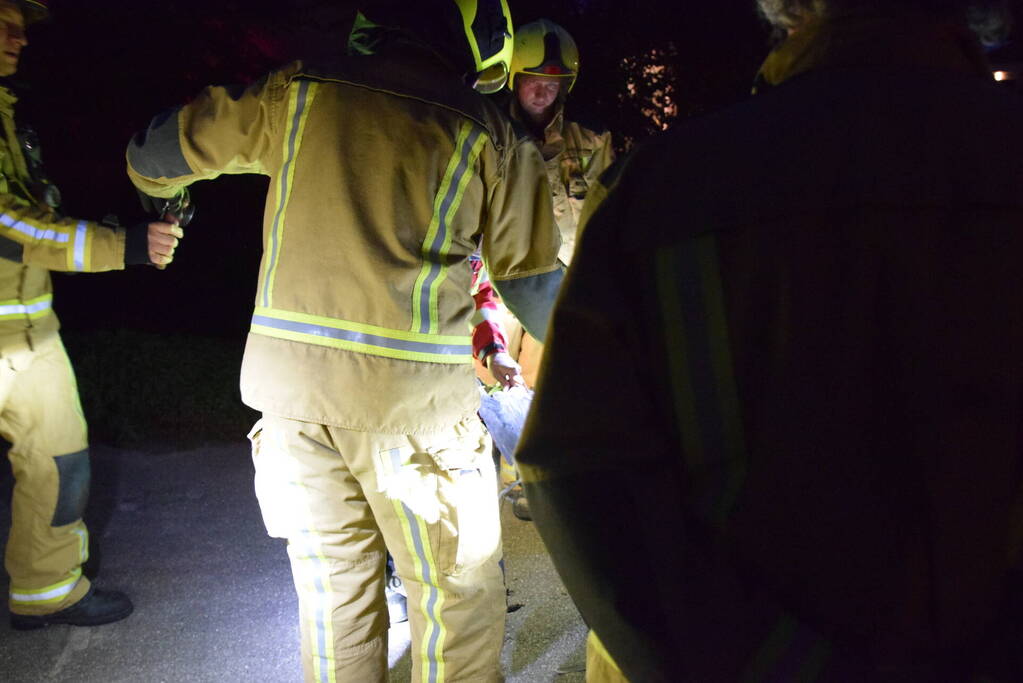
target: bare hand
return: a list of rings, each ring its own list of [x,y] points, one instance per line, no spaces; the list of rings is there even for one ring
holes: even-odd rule
[[[148,240],[148,258],[157,268],[162,269],[173,260],[173,255],[180,238],[183,238],[183,229],[175,222],[154,221],[148,224],[147,236]]]
[[[521,366],[506,352],[497,352],[487,357],[487,366],[496,381],[500,383],[505,389],[509,389],[517,385],[526,385],[521,374]]]

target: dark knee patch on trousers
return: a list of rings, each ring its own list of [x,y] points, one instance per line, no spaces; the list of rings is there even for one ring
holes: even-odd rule
[[[51,525],[55,527],[62,526],[78,521],[84,513],[88,498],[90,479],[90,465],[88,449],[74,453],[54,457],[58,473],[59,489],[56,507]]]

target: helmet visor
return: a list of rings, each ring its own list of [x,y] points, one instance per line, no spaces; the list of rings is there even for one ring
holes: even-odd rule
[[[477,74],[477,79],[473,89],[483,94],[493,94],[499,91],[504,87],[508,80],[509,72],[508,66],[503,61],[488,67]]]

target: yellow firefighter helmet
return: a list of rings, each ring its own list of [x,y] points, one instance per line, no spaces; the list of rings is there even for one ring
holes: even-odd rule
[[[459,11],[466,40],[473,57],[476,74],[475,90],[489,94],[502,90],[508,79],[513,49],[513,26],[510,11],[506,0],[454,0]]]
[[[563,78],[568,80],[567,91],[571,90],[577,78],[579,66],[579,53],[574,39],[563,27],[547,19],[540,19],[518,27],[515,36],[514,52],[511,62],[511,73],[509,81],[509,88],[514,89],[514,80],[517,74],[531,74]]]

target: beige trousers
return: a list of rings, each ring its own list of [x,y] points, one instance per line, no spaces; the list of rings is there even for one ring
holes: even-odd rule
[[[499,681],[506,602],[502,571],[500,525],[489,439],[475,416],[436,434],[422,436],[363,433],[264,415],[251,432],[256,491],[269,535],[288,539],[288,551],[299,601],[303,668],[306,680],[326,683],[386,681],[388,617],[384,595],[385,552],[389,550],[408,593],[413,681]]]
[[[0,355],[0,434],[12,444],[8,455],[15,480],[12,499],[12,525],[5,552],[5,566],[10,578],[9,606],[12,613],[27,615],[49,614],[69,606],[83,598],[91,585],[82,575],[81,566],[88,558],[88,535],[82,517],[88,496],[90,470],[87,446],[87,431],[70,362],[58,336],[54,335],[32,350],[24,349]]]

